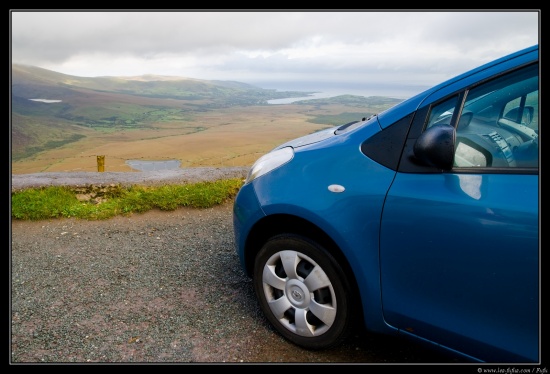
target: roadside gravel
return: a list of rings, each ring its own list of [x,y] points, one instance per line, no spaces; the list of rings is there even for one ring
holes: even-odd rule
[[[11,190],[14,191],[26,188],[49,186],[77,186],[118,184],[126,186],[139,184],[140,185],[181,184],[232,178],[245,178],[249,168],[247,167],[226,167],[222,168],[208,167],[195,167],[169,170],[130,172],[47,172],[28,174],[12,174],[11,183]]]
[[[458,363],[453,359],[399,339],[372,335],[360,331],[341,347],[320,352],[305,351],[287,342],[273,331],[260,312],[250,280],[242,272],[234,250],[232,224],[232,201],[209,209],[181,208],[171,212],[155,211],[101,221],[62,219],[29,222],[16,220],[11,222],[11,299],[10,364],[41,363],[361,363],[367,364],[440,363]],[[103,183],[132,183],[130,173],[100,173],[122,179],[84,181],[71,174],[53,177],[50,172],[38,182],[29,176],[12,176],[12,187],[21,188],[39,183],[81,185]],[[223,177],[244,177],[247,170],[207,168],[179,173],[175,178],[180,181],[195,181]],[[143,176],[140,182],[165,183],[167,179],[153,181]]]

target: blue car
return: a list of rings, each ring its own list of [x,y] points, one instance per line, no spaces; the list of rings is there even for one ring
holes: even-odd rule
[[[234,202],[233,219],[236,249],[245,273],[251,277],[260,306],[267,319],[282,336],[303,349],[320,350],[340,344],[360,325],[375,333],[402,335],[425,342],[473,362],[507,363],[540,362],[539,102],[539,46],[535,45],[481,66],[438,85],[379,114],[292,140],[273,149],[254,163]]]

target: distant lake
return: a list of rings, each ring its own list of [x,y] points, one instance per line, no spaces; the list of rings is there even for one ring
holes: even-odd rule
[[[62,100],[57,100],[41,99],[30,99],[28,100],[41,102],[48,103],[55,103],[62,102]]]
[[[335,93],[321,92],[317,92],[308,96],[298,97],[287,98],[279,99],[267,100],[268,104],[278,105],[283,104],[289,104],[298,101],[316,99],[324,98],[328,98],[340,95],[340,94]]]
[[[267,103],[273,105],[290,104],[299,101],[306,100],[310,100],[334,97],[344,95],[351,95],[367,97],[374,96],[380,96],[393,98],[400,99],[406,99],[413,96],[422,91],[415,92],[411,90],[410,94],[405,93],[397,94],[382,92],[376,93],[360,91],[355,91],[351,90],[349,91],[332,91],[316,92],[308,96],[286,98],[280,99],[267,100]]]
[[[127,160],[126,163],[128,165],[133,169],[141,171],[169,170],[179,169],[181,164],[180,160],[156,161],[132,160]]]
[[[361,83],[344,85],[326,83],[318,84],[307,82],[248,82],[266,89],[274,89],[279,92],[292,91],[304,92],[304,96],[278,99],[268,100],[268,104],[276,105],[293,103],[297,101],[329,98],[344,95],[351,95],[367,97],[378,96],[393,98],[405,100],[431,87],[428,86],[410,85],[399,85],[393,84],[383,85],[377,84],[373,85],[369,85]],[[313,92],[315,93],[307,96],[307,92]]]

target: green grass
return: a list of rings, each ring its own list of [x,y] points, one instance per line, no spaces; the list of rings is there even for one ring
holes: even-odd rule
[[[207,208],[221,204],[235,197],[243,183],[241,178],[230,179],[181,185],[166,185],[154,187],[134,186],[125,187],[120,185],[110,186],[90,186],[83,188],[74,188],[63,186],[52,186],[37,188],[32,188],[11,192],[11,217],[15,220],[43,220],[59,218],[74,218],[92,220],[99,220],[111,218],[120,215],[130,215],[134,213],[141,213],[154,209],[169,211],[182,207]]]

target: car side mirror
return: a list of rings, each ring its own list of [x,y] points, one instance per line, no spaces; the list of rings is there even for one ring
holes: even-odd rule
[[[534,106],[525,106],[520,114],[520,108],[518,107],[513,108],[507,112],[504,116],[504,118],[511,120],[517,123],[522,123],[520,124],[528,125],[532,122],[534,115]]]
[[[473,118],[473,113],[471,112],[463,112],[461,115],[457,125],[457,130],[462,130],[469,126],[469,125]]]
[[[441,170],[449,170],[453,168],[454,154],[454,150],[456,135],[456,131],[454,127],[446,124],[438,124],[429,128],[420,135],[416,141],[413,148],[413,152],[416,159],[424,164],[435,167]]]

